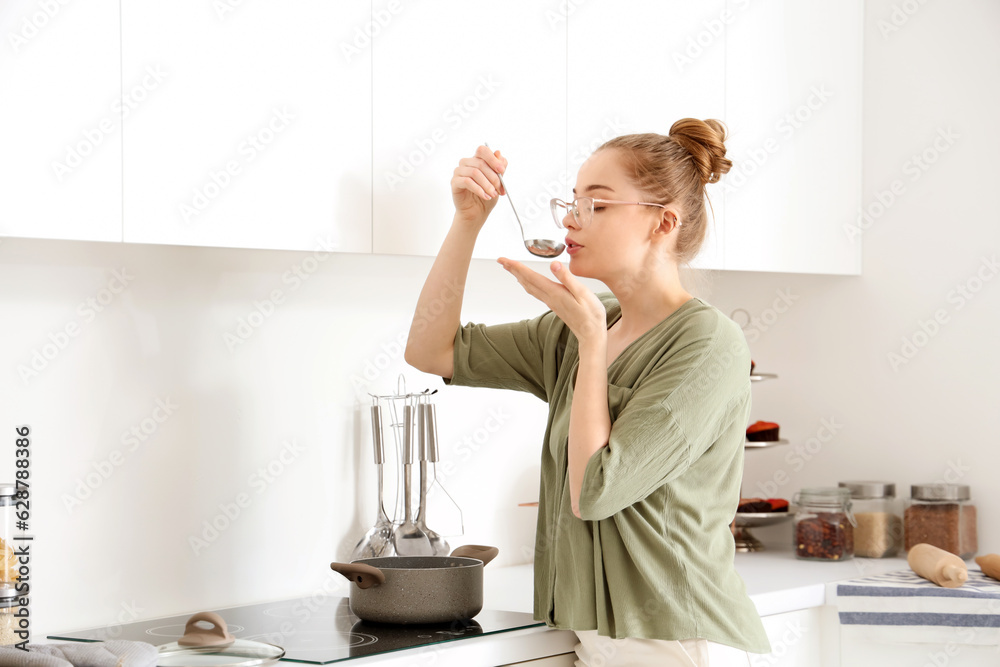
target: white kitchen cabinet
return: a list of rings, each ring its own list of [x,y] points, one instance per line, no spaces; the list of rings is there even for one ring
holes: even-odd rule
[[[121,187],[121,130],[123,102],[120,69],[118,0],[91,0],[84,3],[44,2],[9,0],[0,9],[0,31],[4,36],[4,47],[0,51],[0,129],[0,236],[8,236],[120,242],[122,235]]]
[[[553,8],[530,0],[514,0],[503,5],[446,0],[429,4],[413,1],[386,4],[387,20],[373,41],[373,252],[383,254],[436,255],[455,215],[449,183],[460,159],[471,155],[484,142],[508,157],[509,165],[504,178],[523,222],[540,224],[557,239],[566,234],[549,221],[548,199],[565,196],[566,144],[566,25]],[[509,202],[499,201],[480,235],[474,256],[492,259],[502,255],[520,259],[532,258],[524,248]]]
[[[568,75],[568,122],[570,179],[563,197],[570,198],[580,164],[603,142],[617,135],[650,132],[667,135],[673,122],[685,117],[725,119],[725,32],[721,17],[725,0],[691,3],[684,0],[592,0],[574,6],[569,14]],[[725,203],[716,183],[707,188],[715,220],[710,209],[706,240],[693,266],[703,268],[724,268],[722,250],[725,237]]]
[[[861,240],[845,232],[845,226],[854,224],[861,206],[861,133],[863,4],[860,0],[832,3],[815,0],[779,0],[761,3],[726,0],[733,18],[727,27],[726,70],[726,118],[731,131],[730,148],[735,167],[725,178],[726,203],[725,268],[737,270],[841,274],[859,274],[861,269]]]
[[[840,667],[838,624],[836,610],[831,606],[819,606],[765,616],[761,619],[771,645],[772,652],[768,654],[750,654],[752,666],[785,667]]]
[[[163,79],[126,121],[124,135],[124,240],[129,242],[231,247],[371,252],[371,48],[372,16],[370,0],[335,2],[300,0],[288,3],[187,0],[165,3],[122,0],[122,79],[127,85],[152,67]]]

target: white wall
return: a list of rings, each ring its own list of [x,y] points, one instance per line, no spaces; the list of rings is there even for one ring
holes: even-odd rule
[[[132,609],[143,618],[345,588],[326,566],[331,559],[345,559],[374,516],[374,469],[370,462],[365,391],[390,392],[405,365],[398,347],[430,259],[330,254],[301,284],[284,281],[289,271],[313,269],[306,254],[5,239],[0,246],[0,342],[5,361],[0,379],[0,412],[8,443],[1,469],[13,471],[13,424],[33,426],[33,607],[35,635],[128,620]],[[960,310],[948,292],[972,279],[1000,245],[996,211],[987,201],[995,188],[1000,132],[997,128],[1000,7],[988,0],[924,4],[895,31],[882,36],[878,21],[891,21],[892,1],[868,3],[865,80],[865,201],[872,202],[897,178],[906,190],[864,234],[864,275],[858,278],[732,273],[709,275],[703,293],[725,313],[740,307],[769,322],[750,343],[760,370],[778,373],[780,380],[756,385],[753,418],[779,421],[790,448],[748,453],[744,489],[750,496],[779,469],[790,476],[772,495],[788,496],[802,486],[833,484],[845,478],[885,478],[901,485],[943,478],[953,463],[972,487],[981,509],[982,552],[1000,551],[997,523],[1000,495],[991,473],[998,465],[998,283],[992,279]],[[529,395],[445,387],[438,380],[407,370],[408,387],[437,387],[444,457],[456,464],[445,485],[465,510],[466,542],[493,542],[502,548],[500,564],[525,562],[536,511],[515,504],[536,498],[537,450],[544,422],[544,405]],[[535,315],[540,309],[497,264],[474,262],[464,320],[499,321]],[[941,308],[949,319],[909,362],[893,369],[886,358]],[[197,556],[188,541],[242,492],[252,502]],[[277,289],[283,300],[244,343],[230,350],[224,337]],[[71,322],[81,328],[36,376],[23,380],[17,370]],[[158,398],[178,406],[134,452],[122,443],[122,433],[151,417]],[[931,146],[942,127],[959,138],[914,182],[905,163]],[[79,304],[101,295],[116,269],[131,276],[126,288],[88,322]],[[63,500],[108,460],[116,449],[123,458],[81,504],[68,508]],[[800,464],[787,457],[818,435],[824,419],[836,421],[836,435]],[[795,295],[793,305],[772,320],[767,311],[780,292]],[[270,464],[283,472],[262,487],[251,476]],[[284,444],[293,440],[302,452],[278,465]],[[484,439],[489,418],[499,412],[505,421]],[[784,527],[760,532],[776,540],[789,539]]]
[[[328,562],[345,559],[376,515],[367,392],[392,394],[403,371],[410,389],[436,388],[443,458],[455,467],[441,472],[443,484],[464,510],[466,534],[452,543],[496,543],[503,549],[499,564],[529,560],[535,510],[516,506],[537,498],[536,444],[544,427],[544,403],[528,395],[445,387],[439,379],[406,368],[400,348],[430,259],[334,254],[313,265],[308,254],[7,239],[0,246],[0,317],[6,370],[0,378],[0,403],[9,433],[4,469],[13,471],[13,424],[28,423],[33,429],[33,607],[36,631],[56,631],[108,623],[134,604],[145,617],[307,594],[325,587],[346,591]],[[466,319],[510,319],[542,311],[495,262],[475,262]],[[127,277],[127,286],[97,315],[85,317],[79,305],[104,293],[114,270]],[[259,324],[242,343],[227,343],[226,333],[236,335],[240,319]],[[224,517],[242,492],[251,501],[232,522]],[[256,319],[265,302],[276,289],[282,296],[269,317]],[[51,357],[37,374],[28,373],[35,349]],[[57,348],[61,333],[73,321],[80,331]],[[212,540],[203,522],[229,526]],[[143,441],[125,439],[132,427],[148,430]],[[158,400],[171,404],[170,415],[155,409]],[[309,278],[295,282],[296,268]]]
[[[904,496],[912,483],[949,480],[970,485],[979,509],[980,552],[1000,552],[1000,491],[993,473],[1000,464],[1000,349],[997,332],[1000,327],[1000,216],[994,203],[998,177],[1000,82],[999,4],[985,0],[950,3],[925,3],[879,0],[867,2],[864,107],[864,201],[866,208],[885,199],[893,181],[901,180],[902,192],[863,232],[863,273],[857,278],[724,272],[715,277],[710,298],[725,313],[741,307],[770,323],[760,325],[751,349],[759,370],[778,373],[779,380],[755,384],[753,418],[779,422],[790,447],[747,452],[743,493],[786,497],[803,486],[832,485],[847,479],[893,480]],[[786,313],[764,316],[780,292],[790,292],[796,299]],[[753,531],[764,539],[790,540],[791,528],[787,525]],[[925,338],[920,326],[938,315],[946,322]],[[824,420],[836,421],[836,434],[820,442]],[[922,170],[913,159],[926,151],[934,162]],[[787,473],[789,480],[774,492],[775,473]],[[904,338],[917,343],[906,358],[902,352]],[[967,285],[971,300],[954,290]],[[937,136],[954,133],[951,145]],[[904,5],[916,13],[893,12]]]

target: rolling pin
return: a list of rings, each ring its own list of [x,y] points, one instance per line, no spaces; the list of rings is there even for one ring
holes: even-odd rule
[[[975,558],[975,562],[979,565],[983,573],[995,579],[1000,579],[1000,555],[996,554],[990,554]]]
[[[907,556],[908,564],[916,574],[940,586],[948,588],[956,588],[962,586],[968,579],[967,566],[961,558],[947,551],[926,543],[920,543],[911,547]]]

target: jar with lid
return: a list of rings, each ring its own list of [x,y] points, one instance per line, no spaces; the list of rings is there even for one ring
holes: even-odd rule
[[[19,608],[20,595],[17,590],[18,572],[18,565],[14,549],[14,537],[16,502],[16,489],[14,484],[0,484],[0,645],[11,645],[21,641],[16,634],[18,622],[16,614]]]
[[[901,547],[903,539],[902,503],[896,499],[895,484],[886,482],[872,481],[848,481],[839,483],[838,487],[849,489],[852,503],[852,511],[856,521],[854,529],[854,553],[855,557],[880,558],[895,556]]]
[[[950,552],[964,559],[970,558],[978,551],[977,516],[976,507],[972,503],[969,485],[933,483],[929,484],[916,484],[911,486],[911,498],[904,513],[904,533],[906,550],[919,543],[928,543]]]
[[[850,559],[854,554],[854,533],[855,521],[852,511],[852,503],[849,489],[837,487],[802,488],[794,497],[792,502],[796,505],[794,533],[797,559],[828,561]]]

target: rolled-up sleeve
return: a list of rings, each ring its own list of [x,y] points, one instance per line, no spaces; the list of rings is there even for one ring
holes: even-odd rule
[[[528,392],[546,401],[556,378],[558,349],[566,346],[559,341],[562,323],[552,311],[547,311],[536,318],[497,325],[467,324],[457,330],[454,342],[453,377],[444,379],[445,384],[518,390]]]
[[[743,340],[727,335],[715,335],[690,342],[677,352],[664,356],[654,369],[635,387],[632,395],[613,423],[607,445],[593,454],[586,467],[579,501],[580,517],[587,520],[604,519],[642,500],[658,488],[680,475],[730,427],[734,419],[742,419],[749,390],[749,353]],[[725,334],[725,329],[719,329],[716,334]]]

